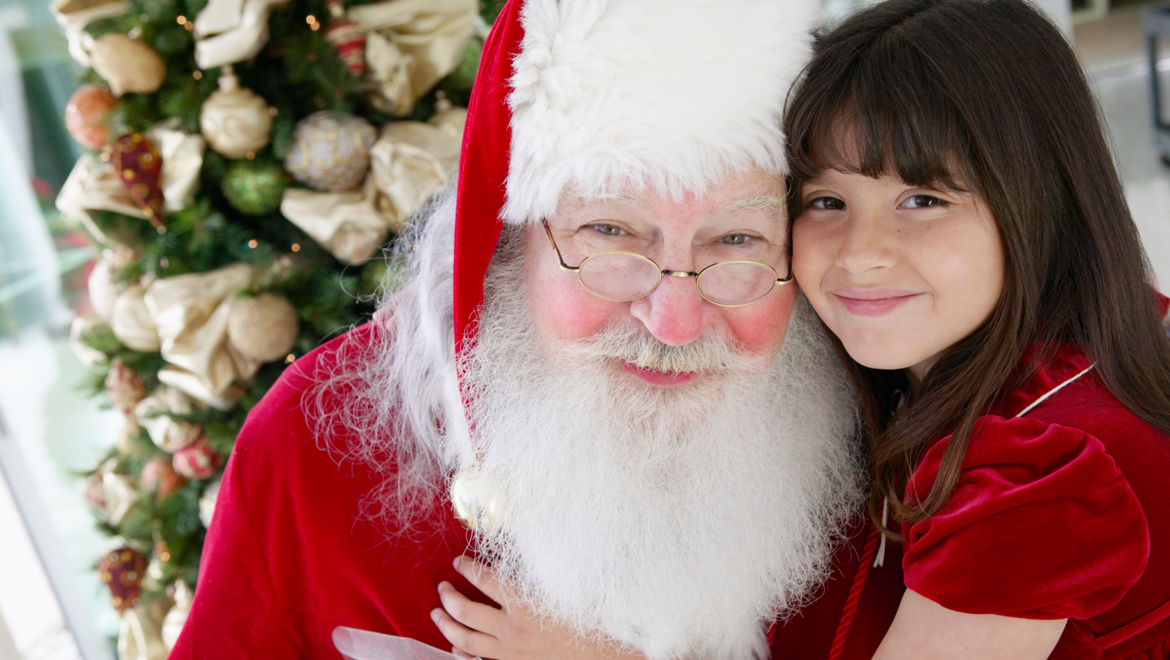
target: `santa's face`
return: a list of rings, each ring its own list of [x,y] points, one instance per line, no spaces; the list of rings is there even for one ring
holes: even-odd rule
[[[783,276],[787,275],[787,234],[782,181],[758,171],[731,177],[701,196],[690,195],[679,199],[649,191],[633,192],[585,200],[569,191],[563,194],[557,214],[547,222],[568,266],[578,266],[584,258],[605,251],[629,251],[648,257],[665,269],[696,272],[717,261],[748,259],[769,264]],[[590,293],[574,274],[563,272],[541,226],[527,228],[524,243],[525,278],[539,342],[547,352],[562,343],[586,339],[608,327],[642,327],[666,346],[684,346],[711,332],[729,335],[743,351],[755,355],[773,359],[782,345],[796,291],[794,286],[780,286],[759,301],[740,307],[722,307],[702,299],[693,278],[666,277],[650,295],[628,302],[613,302]],[[702,372],[665,372],[622,363],[613,367],[657,387],[673,387],[703,377]]]
[[[582,337],[539,337],[534,317],[547,324],[551,310],[531,308],[522,234],[505,236],[485,280],[485,301],[477,344],[463,355],[462,386],[471,394],[466,413],[474,438],[480,484],[489,493],[498,514],[478,532],[478,548],[536,610],[588,636],[600,632],[653,658],[745,660],[765,655],[762,621],[795,607],[824,576],[834,537],[857,508],[863,480],[851,447],[853,420],[847,383],[807,304],[783,308],[793,323],[780,353],[744,350],[730,323],[716,317],[691,342],[674,347],[656,338],[640,319],[617,306],[594,320],[596,332]],[[648,384],[617,364],[638,364],[662,373],[699,373],[684,384]]]

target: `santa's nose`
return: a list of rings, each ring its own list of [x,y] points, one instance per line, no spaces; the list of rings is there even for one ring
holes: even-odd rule
[[[681,346],[696,340],[715,317],[714,306],[704,301],[698,291],[693,277],[682,278],[666,275],[656,289],[647,296],[631,302],[631,314],[645,326],[650,333],[660,341],[670,346]]]

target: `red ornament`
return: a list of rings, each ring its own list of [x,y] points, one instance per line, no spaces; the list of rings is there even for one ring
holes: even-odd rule
[[[201,437],[193,443],[179,450],[174,454],[173,463],[176,472],[190,479],[208,479],[216,474],[222,462],[222,457],[207,444],[205,437]]]
[[[359,77],[365,73],[367,66],[365,58],[365,50],[367,38],[366,29],[357,23],[346,18],[343,4],[341,0],[326,0],[326,6],[331,15],[330,25],[324,33],[324,39],[337,50],[341,60],[351,74]]]
[[[113,144],[110,159],[122,182],[129,192],[132,199],[146,214],[147,218],[156,229],[163,232],[164,208],[164,200],[161,184],[162,157],[158,149],[147,137],[137,133],[132,133],[118,138]]]
[[[120,613],[134,606],[142,592],[142,583],[147,567],[147,561],[142,554],[130,547],[122,547],[108,553],[101,559],[99,566],[99,575],[103,583],[107,585],[111,593],[113,606]]]
[[[86,84],[78,88],[70,97],[65,108],[65,125],[70,135],[82,146],[92,149],[101,149],[105,144],[109,135],[108,117],[116,106],[117,100],[107,87],[94,84]]]
[[[146,492],[159,500],[165,499],[186,484],[186,480],[175,471],[170,460],[161,457],[150,460],[144,465],[141,476],[141,483]]]

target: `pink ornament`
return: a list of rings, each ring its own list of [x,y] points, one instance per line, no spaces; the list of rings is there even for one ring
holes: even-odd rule
[[[145,464],[142,471],[141,480],[142,485],[145,490],[159,500],[165,499],[186,484],[186,480],[176,472],[171,461],[161,457],[152,459]]]
[[[222,460],[220,455],[208,446],[205,437],[201,437],[190,445],[179,450],[174,454],[173,463],[175,471],[184,476],[191,479],[206,479],[215,475],[220,467]]]
[[[65,108],[65,126],[72,137],[82,146],[92,149],[101,149],[108,139],[109,132],[108,117],[116,106],[117,100],[107,87],[94,84],[87,84],[78,88],[71,96]]]
[[[146,395],[144,383],[136,371],[124,364],[121,360],[115,359],[112,364],[105,380],[105,388],[113,406],[128,416],[132,415],[135,407]]]
[[[107,509],[106,489],[104,487],[102,471],[99,471],[92,474],[82,482],[84,498],[89,505],[96,511],[104,513]]]

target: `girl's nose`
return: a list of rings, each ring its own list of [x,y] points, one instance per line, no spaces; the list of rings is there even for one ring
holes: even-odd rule
[[[893,265],[896,255],[893,249],[893,239],[897,229],[879,213],[862,209],[852,212],[848,220],[838,230],[838,248],[835,265],[856,275],[876,268],[884,268]]]

